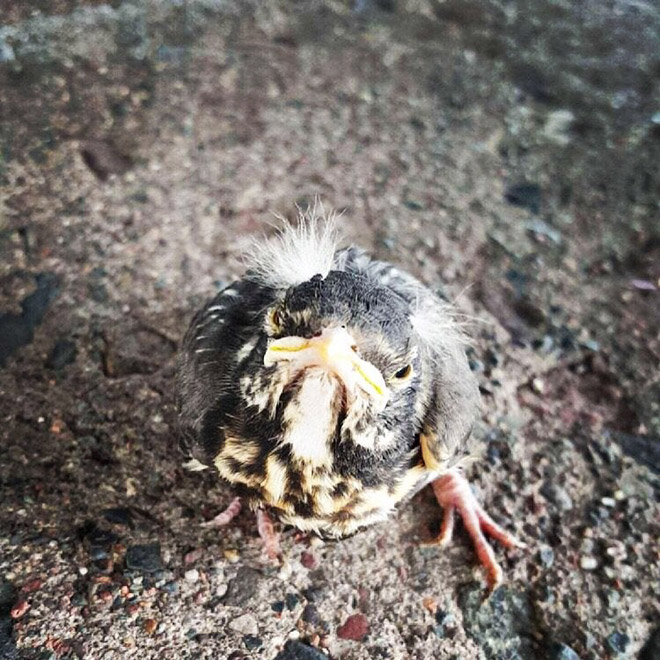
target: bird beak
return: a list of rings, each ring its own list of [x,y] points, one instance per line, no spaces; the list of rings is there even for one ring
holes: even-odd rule
[[[287,362],[300,369],[311,367],[321,367],[339,377],[350,392],[358,388],[369,396],[381,411],[385,407],[388,397],[388,389],[381,373],[375,366],[359,357],[354,348],[355,342],[346,329],[340,326],[323,330],[321,335],[310,339],[294,336],[273,340],[270,343],[264,357],[264,365],[268,366],[281,362]]]

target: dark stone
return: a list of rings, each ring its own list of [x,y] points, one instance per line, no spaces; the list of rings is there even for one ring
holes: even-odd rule
[[[108,558],[108,552],[101,547],[95,546],[90,551],[90,558],[94,561],[104,560]]]
[[[140,570],[145,572],[152,573],[162,569],[163,565],[161,556],[159,543],[139,545],[130,546],[126,552],[126,564],[129,569],[134,570]]]
[[[535,624],[533,618],[533,609],[528,594],[503,587],[498,588],[489,598],[485,599],[486,593],[480,583],[470,583],[461,589],[459,595],[459,605],[463,613],[464,627],[467,633],[480,647],[485,657],[489,659],[510,658],[517,658],[521,660],[536,660],[541,654],[534,641]]]
[[[435,619],[438,624],[434,627],[434,631],[437,636],[441,638],[447,636],[447,627],[452,628],[452,624],[454,623],[454,619],[453,615],[443,610],[439,609],[435,615]]]
[[[88,521],[80,528],[79,533],[80,538],[86,541],[92,549],[96,548],[109,549],[111,545],[118,541],[119,537],[111,531],[98,527],[94,521]]]
[[[98,303],[107,303],[109,299],[109,296],[106,288],[104,284],[99,282],[88,283],[88,289],[91,299]]]
[[[556,643],[551,643],[548,649],[548,660],[580,660],[578,654],[570,647],[565,644],[554,642]]]
[[[19,652],[14,642],[12,635],[12,619],[7,616],[0,616],[0,657],[4,660],[18,660],[19,656]]]
[[[72,363],[75,361],[77,354],[77,349],[75,343],[69,340],[58,340],[55,344],[46,361],[46,367],[55,370],[59,370]]]
[[[252,635],[245,635],[243,638],[244,646],[249,650],[254,650],[258,649],[262,646],[263,642],[259,637]]]
[[[18,660],[19,656],[19,652],[14,643],[12,635],[13,622],[10,616],[10,612],[17,598],[17,593],[12,583],[0,577],[0,658],[8,660]]]
[[[312,585],[306,589],[302,592],[304,597],[310,602],[316,602],[320,600],[324,597],[325,591],[325,587],[318,585]]]
[[[660,626],[651,635],[649,639],[641,650],[639,656],[639,660],[660,660]]]
[[[36,290],[21,301],[22,314],[18,315],[9,313],[0,315],[0,367],[4,367],[8,359],[20,348],[32,342],[35,328],[40,324],[51,304],[59,292],[59,280],[53,273],[41,273],[36,276]]]
[[[283,601],[277,601],[271,604],[271,609],[278,614],[280,614],[283,612],[285,605]]]
[[[17,598],[16,590],[12,583],[0,576],[0,617],[5,616],[9,614]]]
[[[87,605],[87,600],[85,596],[79,593],[78,594],[74,594],[71,598],[71,604],[76,607],[82,607],[86,605]]]
[[[301,616],[302,620],[313,625],[318,624],[320,620],[318,611],[315,605],[310,603],[306,605]]]
[[[504,195],[507,202],[514,205],[529,209],[533,214],[539,214],[541,203],[541,189],[537,184],[527,183],[520,183],[509,186],[506,190]]]
[[[625,454],[629,456],[639,463],[645,465],[655,473],[660,475],[660,438],[652,435],[635,435],[618,432],[610,432],[610,437],[618,443]]]
[[[328,660],[329,657],[317,649],[296,640],[289,640],[286,644],[282,651],[273,660]]]
[[[616,631],[610,635],[607,639],[607,644],[610,650],[617,654],[621,654],[625,653],[628,647],[630,642],[630,638],[627,634]]]
[[[527,297],[524,296],[514,303],[513,307],[518,316],[530,326],[535,328],[541,326],[545,321],[545,314],[542,309],[535,304]]]
[[[109,142],[99,141],[90,141],[85,144],[81,150],[81,155],[84,162],[100,181],[105,181],[110,174],[122,174],[132,167],[132,160],[120,151],[116,146]]]
[[[127,508],[120,507],[116,508],[111,508],[103,510],[103,516],[107,521],[115,524],[133,527],[134,521],[133,512]]]
[[[224,604],[244,608],[260,600],[259,596],[259,592],[262,582],[262,576],[260,572],[247,566],[244,566],[239,569],[235,578],[229,582],[227,592],[224,598]]]
[[[288,610],[293,610],[297,606],[299,602],[299,598],[296,594],[289,593],[285,595],[285,600],[286,606]]]
[[[177,582],[175,581],[171,581],[164,584],[161,588],[161,590],[165,591],[166,593],[173,594],[177,594],[179,591],[179,586]]]
[[[449,613],[443,610],[439,609],[436,611],[435,618],[436,622],[441,625],[445,625],[453,622],[453,616]]]

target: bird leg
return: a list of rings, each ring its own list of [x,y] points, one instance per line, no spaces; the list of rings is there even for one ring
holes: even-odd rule
[[[256,512],[258,532],[264,544],[265,549],[269,559],[276,560],[280,554],[279,538],[279,534],[275,531],[273,523],[269,515],[265,509],[258,509]]]
[[[478,558],[486,570],[489,587],[492,592],[502,581],[503,574],[491,546],[485,537],[484,532],[507,547],[526,548],[525,544],[519,541],[495,522],[478,502],[471,490],[468,482],[457,469],[451,469],[430,484],[444,513],[441,530],[436,542],[443,547],[450,543],[452,537],[456,511],[461,517],[465,527],[473,542]]]
[[[208,528],[225,526],[231,522],[241,510],[242,506],[240,497],[235,497],[232,501],[222,512],[215,516],[212,520],[202,523],[202,527]]]

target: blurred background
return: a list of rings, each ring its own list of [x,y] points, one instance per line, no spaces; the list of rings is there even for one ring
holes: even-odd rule
[[[276,2],[205,0],[2,0],[0,15],[0,658],[57,658],[397,658],[660,658],[658,473],[660,469],[660,10],[657,3],[631,0],[331,0]],[[392,522],[340,543],[322,543],[285,530],[283,566],[266,564],[249,514],[221,533],[198,526],[226,505],[230,494],[211,477],[185,473],[179,466],[172,390],[176,348],[195,307],[242,272],[240,258],[253,237],[272,232],[273,212],[290,217],[317,197],[343,214],[340,225],[346,239],[412,271],[476,319],[469,356],[484,395],[484,414],[475,436],[485,456],[471,476],[489,511],[531,545],[527,554],[497,551],[510,581],[484,604],[473,550],[463,535],[446,551],[421,546],[437,530],[440,514],[429,493],[420,493]]]

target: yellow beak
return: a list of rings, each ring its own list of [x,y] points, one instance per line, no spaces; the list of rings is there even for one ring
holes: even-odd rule
[[[388,397],[387,386],[380,371],[370,363],[360,358],[354,350],[355,342],[345,328],[337,327],[324,330],[320,336],[309,339],[293,336],[270,341],[263,363],[267,366],[280,362],[287,362],[299,369],[310,367],[321,367],[338,376],[351,393],[358,388],[371,397],[380,409],[384,408]]]

